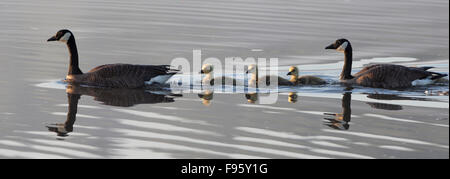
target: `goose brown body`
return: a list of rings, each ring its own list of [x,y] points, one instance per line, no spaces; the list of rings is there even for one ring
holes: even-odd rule
[[[82,72],[79,67],[77,46],[73,34],[68,30],[64,29],[57,32],[56,35],[51,37],[48,41],[58,41],[66,43],[69,51],[70,57],[69,71],[65,81],[69,83],[101,87],[118,88],[137,88],[144,87],[147,81],[163,84],[163,83],[172,76],[177,73],[178,70],[170,69],[170,65],[144,65],[120,64],[110,64],[98,66],[86,73]]]
[[[168,65],[143,65],[121,64],[107,64],[95,68],[91,70],[87,73],[81,74],[71,74],[67,75],[66,80],[67,82],[77,84],[81,84],[93,86],[107,87],[126,88],[137,88],[145,86],[145,82],[151,80],[151,79],[161,75],[173,75],[177,72],[170,72],[171,70]]]
[[[344,80],[348,83],[354,83],[363,86],[378,88],[385,88],[389,89],[402,88],[406,88],[411,87],[414,80],[423,79],[430,77],[433,78],[437,73],[427,71],[423,68],[409,67],[399,65],[387,64],[379,64],[377,65],[372,65],[364,68],[359,72],[353,75],[355,78]]]
[[[340,76],[340,81],[347,84],[354,84],[369,87],[379,88],[394,89],[408,88],[412,86],[412,82],[416,80],[426,79],[435,80],[447,76],[447,74],[442,74],[434,72],[426,71],[434,67],[408,67],[400,65],[388,64],[377,64],[364,67],[361,71],[351,76],[352,60],[352,49],[351,45],[349,41],[345,39],[338,39],[336,42],[326,47],[325,49],[336,49],[337,51],[344,52],[345,56],[345,60],[344,65],[342,72]]]

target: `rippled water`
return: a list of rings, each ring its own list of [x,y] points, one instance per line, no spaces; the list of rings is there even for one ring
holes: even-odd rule
[[[0,154],[0,158],[384,158],[448,158],[448,100],[448,96],[428,96],[423,91],[448,91],[448,85],[419,86],[403,91],[356,87],[350,90],[338,84],[322,86],[284,87],[277,89],[278,99],[275,104],[263,105],[257,103],[266,93],[234,93],[232,87],[215,88],[213,93],[196,87],[190,93],[190,86],[179,90],[120,90],[79,87],[69,87],[61,81],[67,73],[68,57],[66,46],[58,43],[47,43],[46,39],[62,28],[69,28],[75,35],[80,55],[80,68],[86,71],[98,65],[110,63],[169,64],[174,57],[192,58],[192,49],[202,49],[202,58],[215,57],[222,59],[233,56],[279,58],[280,76],[288,77],[284,75],[290,65],[298,66],[301,74],[316,75],[336,83],[342,64],[342,54],[322,49],[338,38],[345,37],[352,42],[354,50],[354,73],[368,63],[392,63],[410,66],[435,66],[434,71],[448,73],[449,26],[449,5],[447,0],[411,0],[388,1],[351,0],[341,1],[328,0],[318,1],[309,0],[285,1],[252,0],[244,1],[169,0],[135,1],[60,1],[2,0],[0,4],[0,54]],[[202,76],[195,74],[193,79],[200,80]],[[178,75],[187,78],[188,74]]]

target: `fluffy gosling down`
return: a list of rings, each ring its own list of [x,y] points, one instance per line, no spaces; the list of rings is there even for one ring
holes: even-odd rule
[[[307,75],[299,76],[299,70],[297,67],[293,66],[292,65],[289,69],[289,73],[286,75],[291,76],[291,77],[289,81],[295,85],[323,85],[327,83],[326,81],[318,77]]]
[[[213,65],[209,64],[204,64],[200,72],[201,74],[205,74],[205,76],[202,80],[202,84],[209,84],[212,86],[214,86],[216,82],[219,83],[221,83],[221,85],[231,85],[235,86],[237,85],[237,81],[233,78],[225,77],[225,76],[213,78],[213,72],[214,68]]]
[[[252,64],[248,66],[246,74],[251,74],[251,76],[249,80],[249,86],[257,86],[260,82],[265,83],[265,85],[269,86],[270,84],[271,79],[278,79],[278,85],[283,86],[291,86],[294,84],[288,80],[278,76],[272,76],[268,75],[261,77],[259,77],[258,71],[258,66],[254,64]]]

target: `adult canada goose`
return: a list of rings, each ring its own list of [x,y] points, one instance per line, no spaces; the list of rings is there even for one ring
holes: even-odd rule
[[[433,80],[441,78],[447,76],[447,74],[443,74],[432,72],[426,71],[429,69],[434,67],[408,67],[399,65],[389,64],[377,64],[368,66],[364,68],[359,72],[351,76],[352,62],[352,47],[350,42],[346,39],[338,39],[332,44],[326,47],[325,49],[334,49],[345,54],[344,66],[340,76],[340,81],[344,83],[351,84],[355,84],[368,87],[394,89],[411,87],[413,81],[421,79],[429,79]]]
[[[259,73],[258,66],[254,64],[250,64],[252,65],[249,65],[246,73],[248,74],[249,72],[251,75],[251,77],[248,82],[249,86],[258,87],[258,84],[261,82],[265,83],[268,87],[270,85],[270,81],[274,79],[278,79],[278,85],[285,86],[291,86],[294,84],[288,80],[278,76],[272,76],[266,75],[268,76],[259,77]]]
[[[297,67],[293,66],[292,65],[289,69],[289,73],[286,75],[290,75],[292,79],[288,80],[295,85],[321,85],[326,84],[326,81],[318,77],[307,75],[299,76],[299,71]]]
[[[212,86],[217,82],[221,83],[223,85],[231,85],[236,86],[237,83],[235,79],[226,77],[225,76],[213,78],[212,76],[214,68],[213,65],[209,64],[204,64],[200,72],[201,74],[205,74],[205,76],[202,80],[202,84],[208,84],[208,83]]]
[[[150,84],[163,84],[172,76],[177,73],[177,70],[170,69],[170,65],[143,65],[121,64],[107,64],[96,67],[86,73],[82,72],[79,67],[78,54],[74,34],[66,29],[64,29],[59,31],[53,36],[46,41],[59,41],[67,44],[70,56],[70,61],[68,74],[66,77],[66,81],[73,84],[80,84],[92,86],[119,88],[135,88],[144,87],[147,81]]]

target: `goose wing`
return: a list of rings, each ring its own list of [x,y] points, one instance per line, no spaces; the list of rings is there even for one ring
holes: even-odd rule
[[[412,81],[419,79],[423,79],[434,74],[425,70],[428,70],[424,68],[408,67],[399,65],[385,64],[379,64],[377,65],[373,65],[365,68],[356,74],[354,76],[357,84],[365,86],[375,87],[380,88],[403,88],[410,87]]]
[[[383,65],[384,64],[375,64],[373,65],[369,65],[360,70],[358,73],[354,74],[354,76],[359,76],[359,75],[364,73],[372,69]]]
[[[97,86],[118,87],[129,87],[133,88],[143,86],[145,82],[150,80],[155,77],[162,75],[172,75],[176,74],[176,70],[172,70],[169,65],[142,65],[120,64],[107,64],[96,67],[85,74],[85,81],[89,84],[93,84]]]

